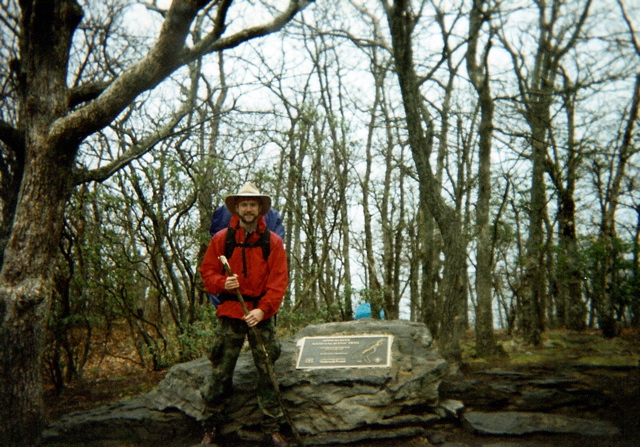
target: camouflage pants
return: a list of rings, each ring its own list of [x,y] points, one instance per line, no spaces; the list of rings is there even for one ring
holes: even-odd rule
[[[262,348],[259,344],[253,332],[243,320],[221,317],[214,333],[214,341],[209,357],[212,364],[212,373],[211,380],[203,395],[207,405],[205,425],[221,425],[225,403],[232,394],[232,385],[233,373],[246,336],[248,337],[255,365],[257,369],[257,398],[259,407],[263,414],[262,428],[265,433],[276,431],[283,418],[282,410],[279,404],[276,392],[269,377]],[[270,318],[261,322],[255,327],[266,348],[272,363],[280,356],[280,344],[275,335],[274,319]]]

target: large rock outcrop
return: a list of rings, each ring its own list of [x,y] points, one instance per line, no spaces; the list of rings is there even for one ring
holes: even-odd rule
[[[556,414],[524,412],[495,412],[489,413],[473,411],[466,411],[463,417],[464,423],[474,432],[485,435],[503,435],[518,436],[539,433],[576,434],[587,436],[592,438],[599,437],[614,437],[620,434],[619,429],[609,422],[570,417]]]
[[[282,341],[282,355],[276,363],[276,371],[290,416],[308,445],[347,443],[360,440],[415,435],[431,422],[440,419],[448,406],[439,406],[438,387],[447,370],[447,364],[440,356],[425,325],[400,321],[359,320],[345,323],[333,323],[307,327],[294,336]],[[88,413],[70,415],[51,425],[45,434],[46,440],[58,442],[90,442],[95,435],[101,439],[126,439],[130,441],[150,442],[179,438],[196,440],[199,436],[198,421],[202,419],[204,402],[200,393],[210,374],[210,365],[206,358],[172,367],[157,388],[146,395],[100,408]],[[357,336],[364,335],[391,335],[390,366],[378,367],[348,367],[324,369],[297,369],[298,341],[305,337]],[[249,440],[257,438],[260,415],[255,395],[255,372],[250,353],[241,354],[234,378],[234,396],[228,406],[228,421],[223,430],[227,435]]]

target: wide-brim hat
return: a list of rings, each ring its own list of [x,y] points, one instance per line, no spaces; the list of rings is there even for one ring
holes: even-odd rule
[[[236,213],[236,205],[240,199],[253,199],[258,200],[261,204],[260,211],[260,215],[265,215],[271,207],[271,198],[267,195],[261,194],[257,188],[250,182],[246,182],[240,189],[237,194],[229,195],[225,197],[225,205],[226,207],[232,215]]]

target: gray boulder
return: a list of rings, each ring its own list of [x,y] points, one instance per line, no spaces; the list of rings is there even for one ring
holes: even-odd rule
[[[577,418],[554,414],[526,412],[496,412],[490,413],[470,411],[464,414],[463,418],[466,425],[476,433],[488,435],[523,435],[536,433],[577,434],[592,437],[610,437],[619,435],[619,429],[607,421],[600,421]]]
[[[451,402],[445,407],[439,407],[438,387],[448,368],[447,363],[441,358],[425,325],[401,321],[358,320],[344,323],[333,323],[307,327],[292,337],[282,341],[282,354],[275,367],[289,415],[308,445],[348,443],[360,440],[411,436],[421,433],[427,424],[441,419],[451,413]],[[91,442],[96,432],[101,439],[121,439],[146,442],[181,438],[196,440],[199,436],[198,422],[203,418],[204,402],[200,392],[209,379],[211,370],[208,359],[203,358],[172,367],[158,387],[146,395],[100,408],[88,413],[70,415],[51,425],[45,434],[47,440],[57,442]],[[392,335],[389,366],[324,368],[320,369],[296,369],[299,350],[298,342],[305,337],[364,336]],[[257,440],[260,416],[255,393],[255,369],[249,352],[244,352],[239,359],[234,377],[234,395],[227,407],[226,423],[222,431],[227,435],[247,440]]]

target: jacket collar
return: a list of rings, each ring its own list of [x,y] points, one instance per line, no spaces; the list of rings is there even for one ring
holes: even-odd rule
[[[257,226],[257,232],[259,233],[263,233],[267,227],[265,217],[261,215],[258,219]],[[230,226],[236,229],[242,228],[240,225],[240,220],[236,213],[231,216],[230,222]]]

